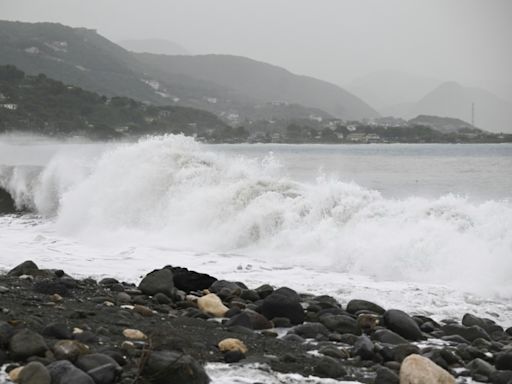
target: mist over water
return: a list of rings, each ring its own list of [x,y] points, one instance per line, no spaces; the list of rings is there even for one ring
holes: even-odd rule
[[[151,137],[135,143],[93,145],[45,143],[55,147],[29,146],[30,151],[41,152],[41,164],[6,164],[4,157],[0,168],[0,187],[9,191],[20,207],[30,208],[53,224],[58,234],[83,241],[119,243],[125,245],[153,242],[190,253],[209,252],[218,254],[236,253],[250,260],[261,259],[277,267],[301,266],[312,271],[333,271],[369,276],[373,279],[443,284],[487,295],[512,296],[512,205],[503,187],[489,187],[489,198],[485,198],[485,185],[476,179],[474,185],[480,186],[480,197],[441,194],[429,197],[429,193],[398,193],[408,182],[388,176],[389,185],[382,185],[384,192],[371,189],[350,180],[358,179],[356,172],[345,180],[336,176],[334,148],[307,146],[305,149],[294,149],[303,155],[302,163],[294,161],[293,146],[275,147],[270,155],[267,146],[206,146],[182,136]],[[484,169],[481,172],[501,173],[504,185],[510,182],[507,177],[510,146],[497,147],[493,151],[484,146],[459,161],[472,162],[476,157]],[[434,151],[434,155],[423,154],[434,168],[444,166],[448,176],[452,170],[437,147],[391,148],[374,151]],[[371,160],[371,154],[357,153],[357,146],[346,149],[349,163],[357,157],[364,168],[373,161],[378,172],[379,157]],[[396,156],[395,167],[402,170],[419,165],[405,164],[408,153]],[[434,195],[444,189],[434,186]],[[0,144],[13,150],[12,144]]]

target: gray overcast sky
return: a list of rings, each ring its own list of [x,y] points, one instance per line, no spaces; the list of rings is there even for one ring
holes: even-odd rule
[[[297,73],[311,75],[343,85],[358,77],[375,71],[391,69],[448,80],[460,81],[468,85],[512,84],[512,0],[180,0],[0,0],[0,19],[28,21],[52,21],[74,26],[83,26],[97,29],[100,33],[115,41],[128,38],[165,38],[175,41],[195,53],[226,53],[246,56],[285,67]]]

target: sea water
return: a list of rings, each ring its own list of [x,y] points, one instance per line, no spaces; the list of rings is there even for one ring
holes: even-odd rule
[[[512,326],[512,202],[512,145],[391,144],[359,145],[281,145],[275,144],[205,145],[183,136],[148,137],[137,142],[107,143],[62,142],[13,136],[0,138],[0,186],[10,192],[19,208],[27,209],[27,214],[0,216],[0,268],[5,270],[29,258],[44,267],[57,267],[77,276],[112,276],[136,282],[151,269],[170,264],[195,269],[221,278],[243,281],[253,288],[264,282],[317,294],[331,294],[345,304],[351,298],[369,299],[380,304],[438,318],[459,317],[468,312],[489,317],[506,326]]]

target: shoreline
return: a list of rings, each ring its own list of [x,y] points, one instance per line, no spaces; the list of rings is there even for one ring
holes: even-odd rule
[[[92,355],[102,363],[105,378],[99,383],[164,383],[155,378],[164,363],[183,355],[190,357],[186,371],[195,372],[194,381],[189,377],[184,383],[206,383],[202,364],[209,363],[245,365],[259,364],[277,372],[369,383],[397,383],[402,361],[409,355],[419,355],[428,358],[462,382],[468,377],[500,383],[495,375],[512,377],[512,365],[507,365],[512,336],[512,329],[505,330],[491,320],[466,314],[461,324],[453,321],[439,322],[424,316],[414,316],[356,298],[342,305],[331,296],[297,293],[289,288],[266,285],[250,290],[245,284],[222,280],[183,268],[166,267],[147,274],[138,286],[107,277],[98,282],[90,278],[76,280],[62,271],[40,269],[32,262],[25,262],[8,273],[0,275],[0,339],[2,363],[9,370],[28,361],[37,361],[48,367],[53,384],[63,372],[55,369],[61,361],[71,361],[68,372],[83,373],[99,368],[90,366],[85,370],[83,361]],[[27,340],[38,340],[39,348],[21,353],[11,338],[22,333],[29,333]],[[220,341],[235,338],[248,350],[221,351]],[[146,336],[133,339],[127,336],[126,329],[140,331]],[[484,375],[481,366],[494,368]],[[145,368],[141,368],[144,359],[152,359]],[[23,342],[21,349],[31,346],[31,342]],[[108,360],[105,355],[116,361],[117,365]]]

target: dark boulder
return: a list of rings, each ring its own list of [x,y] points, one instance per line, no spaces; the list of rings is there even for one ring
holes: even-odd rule
[[[376,375],[375,379],[374,384],[399,384],[399,378],[397,374],[395,372],[388,368],[384,367],[379,367],[376,371]]]
[[[9,345],[9,349],[11,356],[14,360],[24,360],[32,356],[43,356],[48,349],[48,348],[42,336],[37,333],[32,331],[28,329],[23,329],[15,334],[10,340]]]
[[[374,350],[375,348],[373,342],[365,335],[363,335],[358,338],[352,350],[352,355],[358,356],[363,360],[372,360],[375,358],[375,354]]]
[[[66,324],[62,323],[50,323],[43,329],[42,334],[44,336],[57,339],[72,339],[73,335],[71,330]]]
[[[503,352],[496,355],[495,362],[496,369],[501,370],[512,370],[512,351],[505,351],[507,352]]]
[[[5,346],[7,346],[11,338],[15,333],[15,329],[8,323],[4,321],[0,321],[0,349]]]
[[[407,339],[415,341],[420,340],[424,338],[422,333],[418,325],[415,320],[406,313],[400,310],[392,309],[385,312],[383,316],[383,320],[386,327],[394,332]]]
[[[52,384],[95,384],[94,380],[91,377],[68,361],[66,360],[62,360],[51,363],[47,367],[49,372],[52,380]]]
[[[360,311],[367,311],[375,313],[381,315],[385,313],[384,308],[372,302],[364,300],[354,299],[347,304],[346,309],[348,313],[355,314]]]
[[[489,378],[496,369],[489,363],[486,361],[479,358],[477,358],[467,363],[466,368],[470,370],[472,376],[474,377],[475,375],[482,376]]]
[[[194,359],[190,356],[181,353],[170,351],[153,351],[149,356],[143,369],[142,374],[147,381],[153,384],[166,384],[170,383],[177,384],[208,384],[210,380],[202,366]]]
[[[493,384],[507,384],[511,382],[512,380],[512,371],[510,370],[496,370],[491,374],[490,378],[490,382]]]
[[[122,370],[118,363],[108,355],[97,353],[80,356],[75,363],[76,366],[91,376],[96,384],[110,384],[114,382],[121,372]]]
[[[38,272],[39,270],[38,266],[33,262],[33,261],[29,260],[18,265],[12,269],[6,274],[9,276],[13,276],[18,277],[24,275],[33,275],[33,274]]]
[[[319,335],[328,336],[329,331],[323,324],[319,323],[305,323],[295,327],[290,331],[304,338],[315,338]]]
[[[207,274],[199,273],[195,271],[191,271],[185,268],[167,266],[166,269],[170,269],[173,274],[173,281],[176,288],[188,293],[192,291],[200,291],[209,288],[217,279],[214,277]]]
[[[150,296],[154,296],[158,293],[162,293],[170,297],[173,297],[174,292],[173,273],[169,269],[165,269],[155,270],[151,272],[144,277],[140,283],[138,288],[145,294]]]
[[[272,292],[273,294],[274,289],[273,287],[267,284],[264,284],[254,290],[259,294],[260,299],[263,299],[270,295]]]
[[[53,280],[41,280],[43,281],[38,281],[33,284],[32,288],[34,292],[44,294],[50,295],[57,294],[61,296],[70,296],[70,291],[67,284],[64,282]]]
[[[275,291],[264,299],[261,308],[262,315],[271,320],[277,317],[281,317],[288,318],[293,325],[304,323],[305,313],[300,302],[297,294],[293,295],[287,290],[280,289]]]
[[[242,289],[237,283],[224,280],[217,280],[209,287],[209,291],[218,295],[221,296],[220,294],[222,291],[223,296],[240,296]]]
[[[11,214],[16,212],[17,211],[15,202],[10,194],[4,189],[0,187],[0,214]]]
[[[375,332],[372,336],[373,339],[382,343],[397,345],[400,344],[405,344],[409,342],[404,338],[396,333],[387,329],[379,329],[375,331]]]
[[[442,327],[442,331],[447,335],[458,335],[471,342],[479,338],[482,338],[490,341],[491,339],[487,332],[479,326],[475,325],[468,327],[462,325],[454,324],[447,324]]]
[[[467,326],[465,327],[478,326],[487,331],[491,327],[495,325],[496,325],[494,321],[490,319],[477,317],[477,316],[467,313],[463,316],[462,323],[462,325]]]
[[[21,384],[51,384],[51,378],[50,374],[45,366],[39,362],[33,361],[28,364],[24,367],[20,373],[18,381]]]
[[[319,319],[321,323],[325,325],[329,330],[342,334],[348,333],[356,335],[362,334],[358,326],[357,320],[349,316],[341,315],[327,315],[323,316]]]
[[[340,362],[333,358],[328,356],[324,356],[317,361],[314,367],[314,375],[324,378],[339,378],[346,375],[347,373]]]

